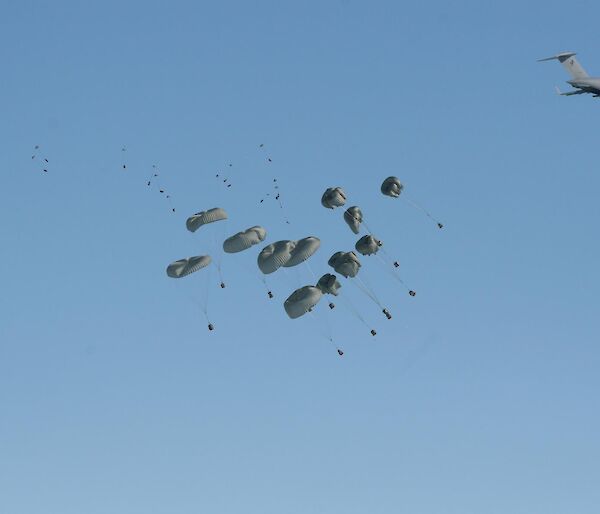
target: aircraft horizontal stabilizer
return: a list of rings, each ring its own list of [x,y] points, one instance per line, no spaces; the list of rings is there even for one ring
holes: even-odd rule
[[[558,87],[559,86],[555,86],[556,91],[558,95],[564,96],[568,96],[582,94],[586,92],[583,90],[574,90],[566,92],[562,92]]]
[[[574,52],[565,52],[550,57],[539,59],[538,58],[537,62],[541,62],[553,60],[559,60],[561,63],[570,57],[571,57],[577,54]]]

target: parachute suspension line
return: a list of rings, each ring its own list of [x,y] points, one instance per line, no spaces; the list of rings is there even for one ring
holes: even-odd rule
[[[374,232],[371,229],[367,223],[363,217],[363,219],[362,224],[364,225],[368,233],[372,236],[374,236]]]
[[[393,318],[390,313],[387,308],[386,308],[381,304],[372,290],[372,289],[367,286],[358,275],[354,278],[358,279],[357,285],[366,293],[382,310],[383,314],[385,315],[388,320]]]
[[[366,290],[363,288],[361,284],[357,281],[351,280],[350,282],[362,292],[368,296],[372,301],[378,304],[377,300]]]
[[[242,262],[245,269],[249,271],[251,275],[255,277],[262,283],[269,298],[273,298],[273,294],[268,285],[265,275],[259,270],[257,266],[243,259]]]
[[[409,199],[404,196],[404,197],[409,204],[422,212],[433,221],[437,224],[438,228],[442,229],[444,225],[435,218],[424,208],[418,204]]]
[[[269,299],[272,299],[274,295],[273,294],[267,283],[266,278],[265,276],[261,274],[262,275],[260,278],[261,281],[265,287]]]
[[[223,240],[224,229],[221,225],[226,225],[226,219],[223,223],[219,223],[218,226],[219,226],[218,230],[213,231],[212,248],[211,253],[216,256],[214,260],[215,262],[219,279],[219,284],[222,289],[226,287],[223,277],[222,268],[222,262],[224,251],[221,244],[220,245],[218,241]]]
[[[339,356],[343,356],[344,352],[334,341],[332,334],[331,326],[326,318],[324,324],[319,324],[320,317],[315,313],[313,308],[308,311],[311,316],[311,319],[315,320],[315,323],[325,330],[320,330],[322,336],[334,345]]]
[[[417,293],[415,291],[410,289],[406,284],[396,272],[390,268],[390,263],[385,261],[380,255],[376,254],[376,256],[384,266],[385,270],[406,289],[409,293],[409,295],[414,297]],[[395,264],[398,262],[397,261],[393,264],[396,268]]]
[[[282,269],[288,283],[294,290],[298,288],[299,279],[297,275],[295,280],[288,268],[282,266],[280,269]],[[297,270],[294,271],[297,272]]]
[[[313,270],[312,269],[308,260],[305,260],[306,264],[312,276],[315,283],[316,285],[317,281],[317,278]]]
[[[372,288],[368,286],[364,280],[358,275],[354,277],[358,284],[361,286],[362,290],[366,292],[370,298],[372,298],[374,302],[382,308],[383,308],[375,293]]]
[[[361,321],[370,332],[373,336],[376,335],[376,331],[373,329],[371,329],[369,325],[360,313],[358,309],[354,305],[348,297],[347,299],[344,295],[340,295],[340,297],[344,303],[355,317]]]

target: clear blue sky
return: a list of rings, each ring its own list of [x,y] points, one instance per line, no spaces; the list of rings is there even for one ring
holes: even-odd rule
[[[2,197],[0,204],[0,513],[5,514],[169,514],[216,513],[285,514],[596,513],[600,503],[599,308],[599,101],[588,96],[559,98],[552,89],[569,77],[557,63],[535,63],[535,59],[573,49],[590,73],[600,75],[600,5],[596,2],[360,2],[355,0],[294,2],[39,2],[6,0],[0,6],[0,122]],[[259,223],[269,230],[269,241],[315,235],[324,241],[311,266],[323,274],[331,252],[351,249],[355,239],[336,212],[320,207],[321,191],[336,184],[344,187],[401,265],[404,279],[419,292],[413,300],[367,259],[363,270],[395,318],[390,322],[348,282],[342,289],[379,333],[374,339],[341,302],[327,321],[346,355],[339,358],[314,319],[288,320],[281,305],[284,295],[311,279],[306,268],[272,277],[276,298],[269,302],[253,268],[257,250],[223,259],[227,289],[219,290],[213,276],[209,311],[217,329],[210,334],[198,306],[202,280],[170,281],[163,270],[174,259],[207,252],[212,234],[184,230],[186,216],[219,204],[230,211],[225,236]],[[394,174],[406,183],[406,195],[426,206],[447,225],[442,232],[404,201],[385,198],[377,192],[382,178]],[[164,198],[144,185],[153,163],[158,165],[178,212],[171,214]],[[290,225],[283,224],[276,203],[257,204],[274,177],[278,177]],[[229,163],[232,189],[221,188],[212,175]],[[262,142],[273,161],[269,167],[257,146]],[[48,174],[39,171],[40,157],[49,158]]]

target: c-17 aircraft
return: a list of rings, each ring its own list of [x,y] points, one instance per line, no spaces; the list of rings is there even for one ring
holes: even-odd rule
[[[600,77],[590,77],[580,64],[573,56],[577,55],[573,52],[564,52],[554,56],[538,60],[538,62],[553,60],[558,60],[565,68],[573,79],[566,81],[576,89],[562,93],[556,86],[557,94],[564,96],[568,96],[589,93],[596,97],[600,96]]]

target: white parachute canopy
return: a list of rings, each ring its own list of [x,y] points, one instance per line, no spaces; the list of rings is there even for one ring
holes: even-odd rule
[[[170,264],[169,265],[166,270],[168,276],[172,278],[181,278],[208,266],[211,262],[211,257],[207,255],[205,256],[196,256],[190,257],[176,261]]]
[[[322,298],[323,294],[320,289],[314,286],[304,286],[294,291],[284,302],[284,308],[289,317],[293,319],[300,317],[310,311],[319,301]]]
[[[224,209],[216,207],[208,210],[199,212],[189,217],[186,221],[186,226],[189,231],[194,232],[204,225],[210,223],[226,219],[228,218],[226,211]]]
[[[263,241],[266,237],[266,230],[260,226],[255,226],[238,233],[226,239],[223,243],[223,250],[227,253],[235,253],[243,251]]]

